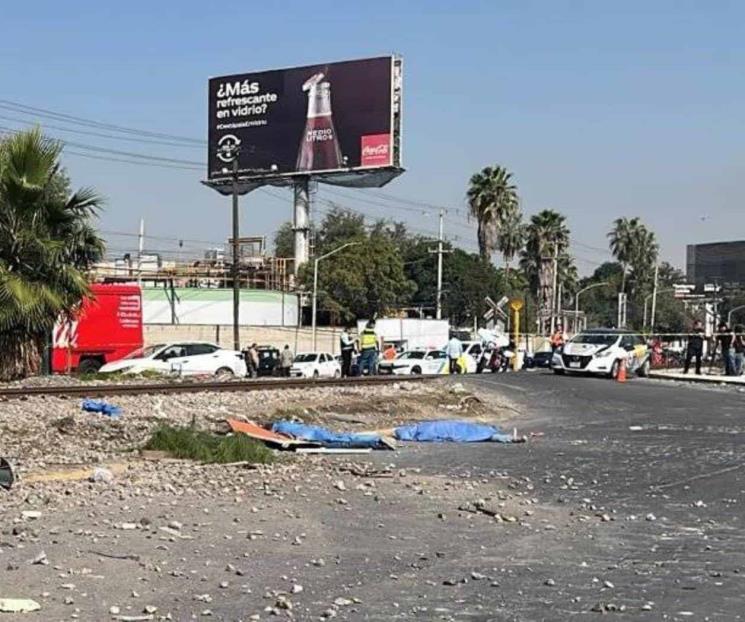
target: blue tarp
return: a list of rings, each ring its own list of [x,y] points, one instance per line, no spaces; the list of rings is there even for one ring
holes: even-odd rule
[[[436,421],[427,421],[399,427],[394,430],[394,435],[397,440],[406,441],[433,442],[479,442],[488,441],[509,443],[513,440],[511,435],[503,433],[498,427],[466,421],[452,420],[438,420]]]
[[[118,418],[122,411],[120,407],[108,403],[102,400],[85,399],[82,403],[81,408],[87,412],[100,413],[113,418]]]
[[[272,431],[298,439],[316,442],[325,447],[354,448],[381,448],[385,447],[378,434],[369,433],[365,434],[355,433],[336,433],[322,427],[287,421],[280,421],[273,424]]]

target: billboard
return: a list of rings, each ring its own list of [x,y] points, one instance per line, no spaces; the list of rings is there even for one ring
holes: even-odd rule
[[[209,80],[208,165],[208,183],[232,178],[235,157],[239,179],[275,180],[300,175],[311,175],[320,181],[356,186],[382,185],[400,173],[401,60],[389,56],[366,59],[218,77]]]

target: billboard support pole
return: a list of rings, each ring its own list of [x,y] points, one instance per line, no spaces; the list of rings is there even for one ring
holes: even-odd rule
[[[304,177],[294,181],[294,260],[294,273],[297,275],[301,266],[309,261],[309,228],[310,218],[309,177]]]
[[[232,164],[233,183],[232,184],[232,261],[233,297],[233,349],[240,352],[239,318],[240,308],[239,257],[239,203],[238,180],[238,155],[236,152]]]

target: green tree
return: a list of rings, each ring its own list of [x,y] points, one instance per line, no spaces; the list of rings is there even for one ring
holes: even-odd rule
[[[621,291],[625,291],[626,277],[626,272],[632,256],[635,235],[640,224],[638,217],[629,219],[624,217],[615,220],[612,229],[608,234],[610,250],[615,259],[621,264],[623,272]]]
[[[358,318],[384,315],[408,302],[416,286],[406,278],[402,257],[390,229],[378,222],[368,234],[362,216],[349,211],[336,208],[327,213],[317,235],[316,255],[321,255],[349,242],[356,242],[355,246],[349,247],[325,259],[319,264],[318,283],[318,297],[319,309],[328,313],[332,321],[350,321]],[[300,271],[300,282],[307,291],[311,291],[313,284],[313,267],[311,262]]]
[[[612,230],[608,233],[611,252],[621,265],[623,269],[623,274],[620,291],[626,292],[628,283],[632,283],[629,294],[628,321],[630,325],[640,327],[643,322],[643,302],[652,290],[654,270],[658,260],[659,247],[654,233],[644,225],[638,217],[632,218],[620,218],[614,221]]]
[[[512,175],[507,170],[500,166],[485,168],[471,177],[467,195],[471,216],[477,220],[477,235],[480,255],[484,260],[488,260],[493,252],[498,249],[498,237],[504,223],[517,209],[518,200],[516,187],[512,182]]]
[[[563,284],[565,290],[569,291],[576,280],[576,271],[573,260],[568,253],[569,245],[569,230],[566,224],[566,217],[554,210],[544,210],[532,216],[526,228],[526,243],[522,253],[520,264],[536,297],[538,308],[538,317],[543,321],[551,315],[551,305],[554,274],[554,262],[556,259],[557,271],[557,284]]]
[[[526,231],[525,225],[522,222],[522,215],[516,203],[514,208],[506,215],[501,227],[497,236],[497,247],[504,257],[505,265],[505,271],[509,274],[511,262],[514,258],[522,249],[525,243]]]
[[[443,267],[443,312],[453,326],[471,327],[475,317],[478,322],[487,310],[486,295],[498,300],[506,291],[506,283],[502,272],[497,270],[491,263],[484,261],[479,255],[471,254],[456,248],[453,252],[445,257]]]
[[[609,283],[604,287],[595,287],[581,294],[579,309],[585,313],[587,319],[588,328],[616,326],[617,320],[617,295],[621,288],[623,277],[623,268],[619,262],[605,262],[595,269],[592,275],[583,279],[578,283],[577,290],[599,283]]]
[[[85,271],[102,257],[104,247],[90,221],[103,201],[91,189],[82,189],[70,195],[58,162],[62,148],[59,143],[45,139],[39,129],[16,134],[0,141],[0,379],[18,378],[37,371],[46,340],[59,316],[72,311],[89,292]]]
[[[286,258],[294,257],[294,240],[295,234],[292,222],[284,222],[275,233],[274,238],[274,253],[275,257]]]

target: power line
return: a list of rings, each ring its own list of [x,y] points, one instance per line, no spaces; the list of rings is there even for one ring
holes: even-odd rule
[[[73,129],[47,123],[43,123],[43,127],[65,132],[108,139],[118,140],[146,144],[179,147],[196,148],[203,149],[205,145],[187,144],[163,140],[142,138],[129,136],[119,136],[98,132],[90,131],[78,128]],[[30,126],[37,125],[33,122],[4,115],[0,115],[0,119]]]
[[[122,133],[147,137],[167,139],[175,141],[193,144],[206,145],[207,141],[160,132],[156,132],[107,123],[100,122],[80,117],[33,106],[22,104],[8,100],[0,99],[0,108],[9,109],[15,112],[27,115],[44,117],[58,120],[73,124],[89,127],[99,128]]]

